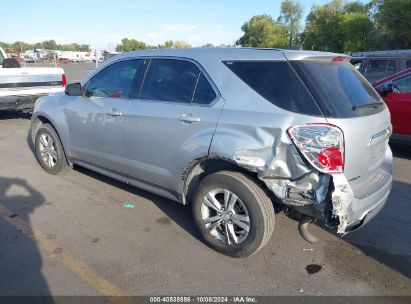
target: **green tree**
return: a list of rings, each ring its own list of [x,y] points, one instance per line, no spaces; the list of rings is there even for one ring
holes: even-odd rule
[[[343,5],[341,0],[335,0],[325,5],[315,5],[307,16],[304,34],[304,48],[325,51],[342,51],[343,47],[343,40],[340,31],[338,31],[338,24],[341,22],[342,16]]]
[[[235,44],[240,45],[246,47],[268,47],[266,48],[282,47],[286,45],[288,41],[287,36],[287,28],[284,26],[274,21],[272,17],[264,14],[265,15],[258,15],[254,16],[242,26],[243,35]]]
[[[16,52],[25,52],[23,51],[29,50],[33,48],[33,46],[27,43],[20,41],[16,41],[16,42],[12,44],[8,44],[10,45],[8,46]]]
[[[42,43],[40,42],[35,43],[33,44],[33,48],[39,49],[43,48]]]
[[[160,44],[159,43],[158,48],[173,48],[174,46],[174,42],[171,40],[166,41],[164,44]]]
[[[228,48],[235,47],[236,45],[236,43],[232,44],[234,45],[228,44],[221,43],[221,44],[216,47],[221,48]]]
[[[342,0],[334,0],[324,5],[315,5],[307,17],[305,29],[301,37],[304,48],[325,51],[343,52],[354,51],[362,51],[371,48],[374,44],[375,27],[370,16],[368,6],[358,1],[354,2],[346,2]]]
[[[186,42],[182,40],[178,40],[172,41],[174,40],[169,40],[164,43],[165,44],[160,44],[159,43],[158,48],[189,48],[192,46]]]
[[[120,44],[116,46],[116,51],[121,52],[125,52],[137,50],[142,50],[147,49],[147,45],[144,42],[133,39],[123,38]]]
[[[365,50],[372,46],[372,42],[369,33],[373,28],[373,24],[370,19],[368,15],[360,13],[346,13],[342,15],[342,19],[339,24],[339,29],[343,38],[343,52],[356,51],[360,51]]]
[[[344,6],[344,11],[348,13],[356,13],[365,14],[365,15],[369,14],[370,4],[363,4],[362,2],[356,1],[354,2],[347,2]]]
[[[58,48],[56,43],[55,40],[46,40],[48,41],[43,41],[42,44],[43,48],[47,50],[57,50]]]
[[[174,41],[174,48],[192,48],[190,47],[192,46],[185,41],[181,40],[178,40]]]
[[[411,48],[411,0],[373,0],[371,3],[371,8],[373,9],[377,27],[379,32],[382,34],[386,44],[382,47],[393,49],[398,49]]]
[[[79,51],[88,52],[90,51],[90,45],[86,44],[82,44],[80,45],[79,46]]]
[[[289,45],[292,45],[298,42],[298,39],[301,27],[301,22],[303,11],[303,9],[299,2],[292,0],[283,0],[281,4],[280,11],[280,15],[277,22],[286,26],[288,33]]]
[[[56,43],[55,40],[46,40],[48,41],[38,42],[33,44],[29,44],[21,41],[17,41],[13,43],[6,43],[0,42],[0,46],[11,50],[15,52],[23,52],[34,48],[41,49],[53,50],[74,51],[83,51],[85,52],[90,51],[90,46],[86,44],[80,44],[82,45],[76,43],[66,44],[61,45]]]
[[[63,51],[76,51],[76,47],[75,44],[71,43],[73,44],[66,44],[60,45],[59,49]]]
[[[215,46],[211,43],[207,43],[202,46],[204,48],[214,48]]]

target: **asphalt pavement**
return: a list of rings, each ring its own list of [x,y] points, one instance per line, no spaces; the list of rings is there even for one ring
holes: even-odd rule
[[[29,116],[12,113],[0,113],[0,295],[242,295],[327,295],[352,296],[411,295],[411,147],[403,144],[394,145],[395,163],[394,186],[386,206],[374,220],[363,228],[342,238],[320,226],[312,226],[311,231],[322,240],[313,246],[305,241],[298,234],[297,223],[281,213],[276,215],[275,231],[269,243],[257,254],[245,259],[235,259],[224,256],[208,248],[200,239],[192,221],[190,208],[78,167],[61,176],[48,175],[36,162],[29,136]],[[90,69],[78,63],[65,70],[69,78],[76,80]],[[70,75],[71,67],[76,75]],[[124,208],[129,204],[135,208]]]

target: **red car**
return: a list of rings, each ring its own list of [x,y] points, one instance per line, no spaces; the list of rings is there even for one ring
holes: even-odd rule
[[[390,110],[394,136],[398,138],[411,139],[411,68],[392,75],[376,82],[372,84],[379,93]]]

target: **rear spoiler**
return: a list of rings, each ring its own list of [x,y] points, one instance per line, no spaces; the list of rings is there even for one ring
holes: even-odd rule
[[[303,60],[328,61],[345,62],[349,62],[351,58],[351,56],[345,54],[335,53],[326,52],[306,51],[301,51],[283,50],[283,54],[286,59],[289,60]]]

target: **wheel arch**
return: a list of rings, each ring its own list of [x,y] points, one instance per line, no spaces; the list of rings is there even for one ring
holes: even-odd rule
[[[202,157],[204,158],[197,159],[186,171],[184,175],[183,198],[183,204],[190,204],[193,198],[195,191],[201,182],[205,177],[217,172],[222,171],[233,171],[242,173],[253,180],[258,185],[259,185],[271,200],[275,199],[271,192],[267,188],[264,182],[259,179],[257,173],[248,170],[238,165],[234,162],[227,159],[221,158],[212,158]]]
[[[35,147],[35,140],[37,132],[40,127],[45,124],[49,124],[55,131],[59,139],[63,149],[66,158],[70,165],[72,165],[72,164],[67,157],[67,152],[64,139],[63,141],[62,138],[61,133],[59,130],[56,126],[57,124],[48,116],[44,114],[38,114],[34,117],[32,117],[31,122],[31,138],[33,146]]]

